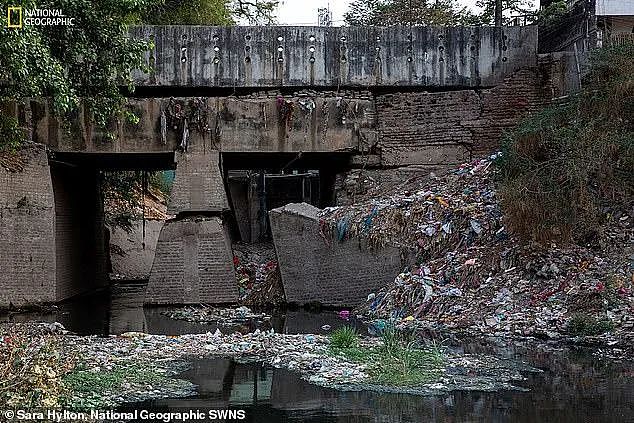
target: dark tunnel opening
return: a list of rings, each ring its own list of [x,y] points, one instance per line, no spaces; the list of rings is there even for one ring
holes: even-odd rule
[[[334,205],[336,174],[349,168],[350,155],[345,153],[223,153],[221,159],[225,188],[231,209],[230,230],[233,239],[251,243],[272,241],[268,212],[273,209],[292,203],[304,202],[322,208]]]

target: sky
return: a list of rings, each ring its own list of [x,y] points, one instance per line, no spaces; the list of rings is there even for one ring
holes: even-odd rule
[[[341,26],[343,23],[343,16],[347,9],[350,0],[280,0],[280,4],[277,13],[278,23],[284,25],[317,25],[317,9],[329,6],[332,14],[333,26]],[[475,9],[475,0],[457,0],[462,5]]]
[[[280,4],[277,11],[278,23],[284,25],[317,25],[317,9],[329,6],[332,14],[333,26],[339,26],[343,24],[343,16],[347,9],[350,0],[280,0]],[[475,6],[475,0],[459,0],[459,3],[471,7]]]

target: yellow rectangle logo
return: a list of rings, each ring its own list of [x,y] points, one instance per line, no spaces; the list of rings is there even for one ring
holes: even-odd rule
[[[8,7],[7,12],[7,28],[22,28],[23,22],[22,7]]]

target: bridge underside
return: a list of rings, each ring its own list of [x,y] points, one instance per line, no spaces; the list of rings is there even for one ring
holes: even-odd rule
[[[104,226],[99,180],[100,171],[176,169],[168,212],[177,217],[164,223],[156,244],[156,255],[145,276],[149,278],[148,303],[224,303],[238,300],[230,245],[235,239],[251,242],[270,238],[269,210],[290,202],[306,202],[321,207],[350,202],[362,173],[379,181],[397,182],[410,172],[427,172],[461,163],[498,148],[500,136],[520,119],[562,93],[556,58],[537,59],[535,29],[375,29],[369,32],[299,28],[240,29],[174,28],[139,28],[135,34],[155,34],[157,47],[151,54],[158,67],[155,75],[136,75],[142,97],[128,99],[128,106],[139,118],[138,125],[114,121],[107,132],[93,127],[81,110],[68,125],[53,116],[45,99],[13,106],[33,141],[46,147],[31,146],[22,153],[28,160],[21,171],[0,170],[0,251],[9,251],[1,257],[0,285],[8,287],[0,295],[0,305],[58,301],[106,283],[108,241]],[[227,52],[235,46],[250,57]],[[278,31],[282,50],[278,58]],[[194,37],[201,30],[205,37]]]

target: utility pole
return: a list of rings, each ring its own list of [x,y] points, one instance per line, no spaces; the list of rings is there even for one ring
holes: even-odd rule
[[[502,25],[502,8],[503,10],[502,1],[504,0],[492,0],[495,1],[495,26],[497,27],[501,27]]]
[[[326,8],[318,8],[318,26],[331,26],[332,24],[332,15],[330,11],[329,5],[329,1]]]

